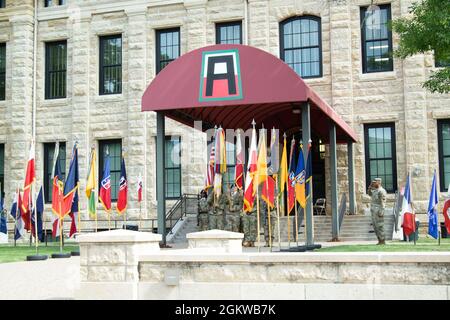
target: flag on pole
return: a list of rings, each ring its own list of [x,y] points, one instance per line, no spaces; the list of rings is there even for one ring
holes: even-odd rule
[[[95,198],[96,186],[96,181],[95,168],[96,158],[95,149],[93,148],[92,147],[90,159],[90,163],[87,180],[86,187],[86,194],[88,201],[88,211],[90,216],[95,219],[96,215],[96,202]]]
[[[262,199],[267,203],[270,209],[273,209],[275,205],[274,206],[275,200],[275,180],[270,176],[268,176],[267,181],[263,183],[261,195]]]
[[[244,174],[244,154],[242,146],[240,130],[239,129],[237,136],[236,147],[235,178],[234,177],[235,184],[238,189],[242,189],[244,185],[243,172]]]
[[[287,155],[286,138],[287,137],[284,137],[283,149],[282,153],[281,162],[279,170],[279,185],[278,189],[280,194],[284,193],[285,187],[286,182],[287,184],[288,178]]]
[[[311,198],[312,190],[312,154],[311,141],[309,141],[308,146],[308,153],[306,167],[306,185],[305,185],[306,201],[310,196]]]
[[[221,194],[222,188],[222,174],[226,172],[227,165],[226,156],[226,151],[225,134],[223,128],[219,128],[216,133],[215,142],[215,167],[214,174],[215,172],[214,179],[214,193],[217,197]]]
[[[52,212],[56,215],[60,217],[62,216],[63,196],[63,192],[64,184],[61,178],[61,172],[59,162],[59,144],[57,141],[55,148],[54,155],[53,159],[54,159],[53,169],[52,198]]]
[[[62,216],[63,217],[71,213],[78,212],[78,193],[79,179],[78,156],[78,152],[77,143],[75,143],[72,152],[72,156],[69,167],[69,170],[66,181],[64,185],[64,201]]]
[[[142,177],[143,176],[139,175],[137,187],[138,201],[138,202],[142,202],[143,198],[142,191],[143,193],[143,184]]]
[[[301,143],[299,153],[295,175],[294,181],[295,185],[295,196],[297,201],[303,209],[306,207],[306,192],[305,188],[306,182],[306,170],[304,161],[303,146]]]
[[[15,222],[14,235],[14,240],[17,240],[24,236],[25,234],[24,222],[22,216],[22,208],[20,190],[17,190],[14,196],[14,198],[12,206],[10,211],[10,215],[14,218]]]
[[[71,219],[71,225],[69,235],[69,237],[71,237],[76,233],[78,232],[78,214],[79,216],[78,205],[79,199],[78,190],[77,190],[74,196],[72,206],[71,211],[69,214],[69,215]]]
[[[0,233],[8,234],[7,233],[7,221],[6,212],[4,208],[4,198],[1,191],[1,183],[0,185]]]
[[[296,167],[295,162],[295,158],[296,148],[295,139],[293,138],[291,142],[290,155],[289,175],[288,177],[287,196],[288,214],[294,209],[295,201],[295,169]]]
[[[32,199],[31,194],[31,189],[32,185],[35,181],[36,177],[35,172],[35,148],[34,141],[32,141],[30,146],[28,162],[27,161],[26,175],[24,185],[23,198],[22,207],[23,217],[26,217],[24,221],[25,221],[25,229],[30,231],[30,220],[29,216],[31,208],[31,203]]]
[[[111,191],[110,170],[110,159],[108,151],[105,156],[105,161],[102,178],[100,187],[99,198],[100,201],[107,213],[110,213],[111,207]]]
[[[214,163],[215,159],[215,143],[213,142],[211,146],[210,157],[207,166],[207,172],[205,181],[205,185],[204,190],[207,190],[214,185],[214,171],[215,167]]]
[[[268,164],[268,173],[271,175],[277,175],[279,170],[279,139],[278,132],[279,131],[274,128],[273,127],[271,131],[270,152],[270,156]]]
[[[415,232],[415,223],[414,212],[412,207],[412,203],[411,184],[410,175],[408,174],[405,188],[402,206],[402,210],[401,213],[403,224],[402,222],[402,227],[406,236],[408,236],[414,232]]]
[[[448,194],[447,198],[444,203],[444,205],[443,212],[445,225],[448,233],[450,233],[450,184],[448,187]]]
[[[121,174],[120,178],[118,195],[117,206],[117,210],[119,214],[123,214],[125,211],[127,207],[127,193],[128,189],[127,182],[127,176],[126,172],[125,161],[123,156],[122,154],[121,169]]]
[[[60,236],[60,221],[58,216],[54,215],[52,218],[52,223],[51,221],[52,227],[52,237],[55,238],[59,236]]]
[[[428,234],[433,237],[433,238],[438,239],[439,236],[438,231],[439,226],[438,225],[438,221],[437,206],[439,201],[438,192],[437,194],[436,174],[436,170],[434,173],[431,189],[428,208],[428,221],[429,219],[428,228]]]
[[[43,194],[43,189],[41,185],[38,195],[36,199],[36,205],[31,216],[31,226],[32,230],[31,231],[33,236],[36,237],[35,230],[35,226],[37,223],[37,230],[38,240],[42,242],[44,241],[43,224],[44,201]],[[34,210],[36,210],[37,222],[36,224],[35,222],[35,214]]]
[[[267,163],[267,157],[266,136],[266,131],[263,127],[260,131],[258,146],[258,152],[257,173],[257,185],[254,185],[256,189],[260,184],[265,182],[268,176]]]
[[[254,182],[255,176],[257,169],[257,161],[258,153],[257,155],[256,134],[256,130],[254,126],[254,121],[253,126],[252,132],[251,141],[249,152],[249,157],[247,166],[247,170],[245,182],[244,201],[244,211],[249,212],[253,209],[256,191],[254,187]]]

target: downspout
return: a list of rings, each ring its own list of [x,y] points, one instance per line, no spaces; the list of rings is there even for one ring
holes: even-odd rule
[[[249,21],[248,8],[248,0],[244,0],[244,7],[245,25],[245,29],[244,44],[247,45],[248,45],[248,41],[249,37],[248,35],[249,33],[249,24],[248,19]]]
[[[37,60],[37,33],[38,21],[37,16],[38,4],[38,0],[34,0],[34,27],[33,50],[33,84],[32,117],[32,138],[35,143],[36,143],[36,103],[37,97],[36,90],[36,80],[37,66],[36,68]]]

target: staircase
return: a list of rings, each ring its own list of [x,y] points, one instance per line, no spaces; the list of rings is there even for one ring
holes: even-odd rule
[[[173,235],[168,241],[168,243],[185,243],[187,242],[186,235],[189,233],[196,232],[198,231],[197,220],[197,216],[193,214],[189,214],[181,221],[177,222],[180,223],[179,227],[175,230],[174,228],[174,232]]]

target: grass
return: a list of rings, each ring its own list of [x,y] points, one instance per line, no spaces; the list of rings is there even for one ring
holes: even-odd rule
[[[35,245],[31,246],[24,244],[17,244],[16,248],[12,244],[5,245],[0,245],[0,263],[14,262],[26,260],[26,256],[35,254]],[[39,249],[39,254],[46,254],[50,257],[52,253],[59,253],[59,244],[55,243],[49,243],[47,247],[43,244],[40,244]],[[63,251],[64,252],[78,251],[79,249],[78,245],[68,244],[64,246]]]
[[[360,245],[356,244],[350,245],[339,245],[331,247],[323,248],[316,251],[325,252],[450,252],[450,239],[441,239],[441,243],[439,246],[437,240],[434,239],[421,237],[414,246],[414,242],[394,241],[388,241],[386,245],[382,246],[376,245],[366,245],[362,244]]]

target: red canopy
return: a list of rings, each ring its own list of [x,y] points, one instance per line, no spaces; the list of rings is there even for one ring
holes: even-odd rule
[[[262,50],[250,46],[240,45],[213,45],[194,50],[182,56],[168,65],[155,77],[146,90],[142,99],[142,111],[164,111],[165,115],[182,123],[193,126],[195,121],[203,121],[203,128],[207,129],[217,124],[227,129],[249,129],[253,118],[259,124],[263,123],[266,128],[277,128],[284,132],[294,131],[301,128],[301,115],[295,110],[300,110],[301,103],[309,101],[311,106],[311,131],[327,142],[330,122],[336,123],[337,139],[338,143],[357,142],[357,136],[350,126],[284,62],[276,57]],[[201,101],[199,94],[201,95],[201,79],[204,66],[202,62],[204,53],[235,49],[238,53],[240,69],[241,89],[242,97],[229,100]]]

